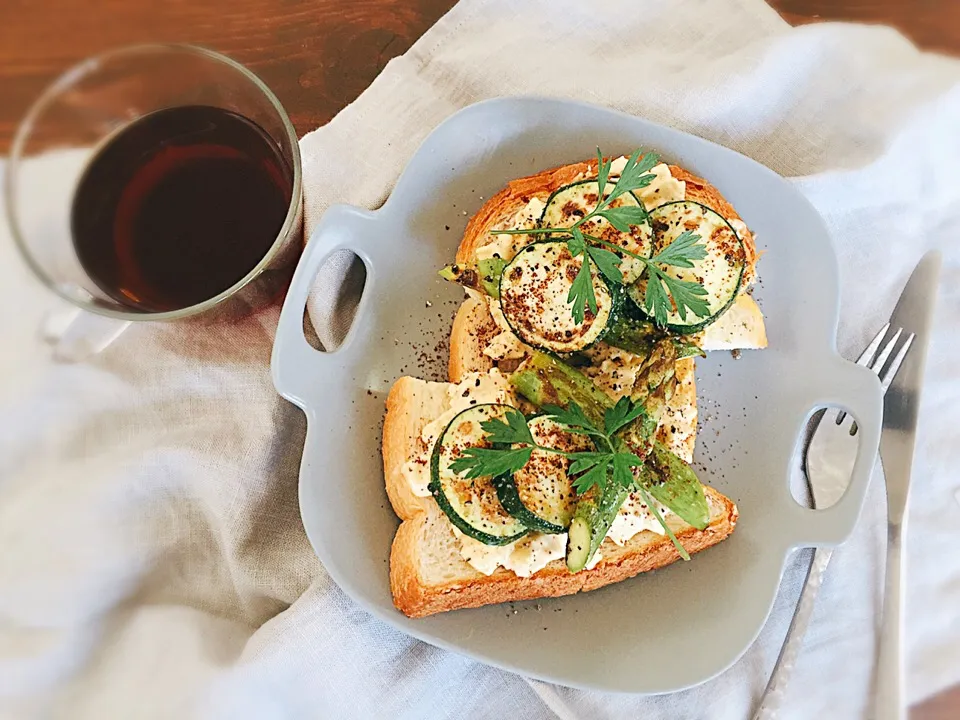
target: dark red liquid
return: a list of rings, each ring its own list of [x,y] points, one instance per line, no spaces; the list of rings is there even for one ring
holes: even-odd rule
[[[184,106],[151,113],[122,130],[101,149],[84,173],[74,198],[71,217],[74,246],[84,269],[103,291],[119,302],[136,309],[155,312],[181,309],[211,298],[235,284],[257,265],[277,238],[291,201],[293,173],[276,144],[261,127],[236,113],[208,106]]]

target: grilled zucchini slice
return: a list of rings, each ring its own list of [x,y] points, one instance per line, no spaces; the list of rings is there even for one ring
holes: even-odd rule
[[[706,248],[706,256],[688,268],[669,265],[660,265],[664,273],[677,279],[694,281],[703,285],[707,292],[708,315],[702,318],[687,310],[685,319],[674,309],[668,314],[666,329],[678,334],[689,334],[699,332],[714,322],[730,307],[739,291],[747,257],[741,239],[727,220],[713,209],[694,201],[676,201],[659,206],[650,212],[649,217],[653,228],[652,257],[666,247],[685,231],[691,231],[699,235]],[[639,310],[645,313],[643,302],[647,279],[644,275],[640,280],[629,287],[627,294]]]
[[[577,495],[567,474],[571,461],[563,456],[535,449],[526,465],[512,475],[499,478],[495,483],[499,500],[506,511],[532,530],[547,533],[558,533],[565,532],[572,519],[577,500]],[[593,450],[593,444],[587,437],[571,433],[546,416],[538,416],[528,420],[528,426],[534,439],[538,445],[572,453]]]
[[[578,324],[573,317],[568,299],[571,287],[584,261],[584,255],[573,257],[564,241],[551,241],[535,242],[521,249],[504,269],[500,279],[499,298],[501,309],[512,331],[526,344],[545,351],[560,354],[572,353],[585,349],[602,338],[616,314],[622,299],[620,288],[610,288],[596,268],[592,270],[593,291],[597,302],[597,310],[595,314],[586,309],[584,321]]]
[[[487,444],[481,423],[493,419],[502,419],[507,412],[514,409],[504,404],[478,404],[464,410],[455,416],[437,439],[431,457],[431,479],[428,488],[440,507],[455,526],[466,535],[487,545],[506,545],[524,536],[528,531],[525,525],[505,511],[499,502],[492,478],[468,479],[453,472],[449,465],[469,447],[480,447]]]

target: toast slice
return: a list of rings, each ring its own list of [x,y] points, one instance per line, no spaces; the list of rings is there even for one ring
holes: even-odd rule
[[[743,282],[744,288],[727,311],[703,333],[701,344],[705,350],[759,349],[766,347],[767,341],[762,312],[748,290],[755,277],[758,257],[754,237],[734,208],[711,183],[675,165],[669,165],[668,170],[674,182],[683,184],[683,198],[710,206],[733,224],[741,238],[746,254],[746,265]],[[544,171],[531,176],[511,181],[505,188],[489,199],[471,219],[466,228],[456,255],[457,263],[471,263],[479,249],[494,239],[489,231],[508,227],[515,216],[534,198],[545,202],[552,192],[579,179],[597,175],[597,163],[596,159]],[[470,313],[478,313],[474,307]]]
[[[598,563],[591,569],[572,574],[567,570],[563,559],[555,560],[529,577],[521,577],[501,567],[488,576],[477,571],[460,556],[460,546],[452,525],[431,497],[417,497],[404,475],[403,466],[418,453],[417,443],[424,426],[446,410],[449,385],[404,377],[396,382],[388,396],[383,435],[383,458],[387,492],[393,508],[402,521],[393,542],[390,560],[390,583],[395,605],[408,616],[421,617],[444,611],[533,598],[558,596],[596,589],[672,563],[680,557],[668,537],[649,531],[642,531],[621,547],[608,539],[600,547]],[[735,503],[706,485],[704,489],[710,509],[710,522],[705,530],[697,530],[671,515],[668,520],[672,530],[691,555],[722,541],[733,531],[738,515]]]

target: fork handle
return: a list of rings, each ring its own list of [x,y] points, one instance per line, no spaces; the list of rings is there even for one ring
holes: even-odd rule
[[[902,556],[903,524],[891,520],[888,524],[888,534],[885,583],[876,684],[876,695],[873,720],[901,720],[906,717],[904,701],[902,640],[903,630],[901,600],[903,593]]]
[[[787,685],[797,660],[808,627],[812,618],[816,600],[822,585],[823,577],[834,551],[830,548],[820,548],[815,550],[812,562],[784,643],[758,708],[753,716],[753,720],[773,720],[782,706]]]

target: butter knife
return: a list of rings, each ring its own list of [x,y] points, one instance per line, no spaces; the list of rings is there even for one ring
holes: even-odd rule
[[[932,250],[924,256],[912,274],[891,318],[891,323],[915,335],[913,347],[884,398],[883,429],[880,444],[880,452],[885,478],[888,509],[888,534],[883,616],[879,643],[874,720],[902,720],[906,716],[904,692],[902,638],[903,631],[902,610],[903,581],[905,570],[902,557],[903,539],[906,526],[906,513],[916,437],[917,419],[925,364],[941,262],[941,253]]]

